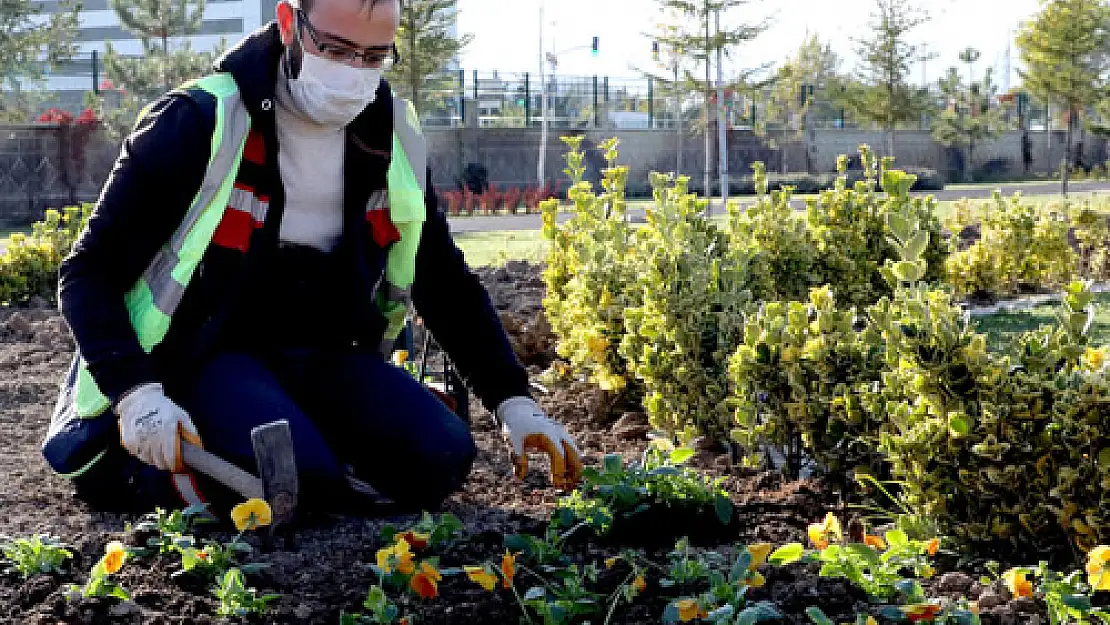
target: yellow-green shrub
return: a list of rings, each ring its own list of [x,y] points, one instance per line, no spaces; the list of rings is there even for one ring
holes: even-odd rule
[[[1058,287],[1077,277],[1077,256],[1069,241],[1069,222],[1065,214],[1052,211],[1041,211],[1031,205],[1022,203],[1019,194],[1005,200],[997,191],[992,200],[980,207],[980,239],[966,250],[956,251],[949,257],[946,269],[947,280],[959,296],[997,297]]]
[[[16,233],[9,238],[5,251],[0,257],[0,303],[13,304],[24,303],[36,296],[51,300],[56,297],[58,269],[62,261],[72,247],[92,210],[92,204],[86,204],[80,207],[66,207],[60,211],[52,209],[46,210],[44,220],[34,223],[30,234]]]
[[[1031,551],[1060,544],[1069,539],[1086,548],[1110,536],[1103,484],[1110,471],[1099,466],[1110,390],[1104,377],[1105,353],[1087,354],[1086,335],[1092,316],[1091,295],[1083,283],[1069,284],[1056,326],[1020,336],[1011,355],[988,353],[985,337],[971,330],[967,317],[947,291],[931,288],[919,281],[920,269],[908,270],[891,263],[888,275],[899,283],[895,295],[869,308],[869,317],[882,336],[886,362],[880,383],[864,402],[884,425],[878,441],[894,478],[900,483],[903,502],[915,512],[937,520],[943,529],[963,541]]]
[[[854,306],[839,299],[842,288],[863,300],[878,294],[869,277],[862,280],[848,278],[811,291],[808,302],[766,302],[746,320],[744,340],[730,360],[730,380],[736,389],[733,439],[750,453],[765,443],[782,448],[789,470],[797,472],[804,458],[816,460],[820,469],[834,474],[859,465],[877,466],[877,441],[882,422],[871,415],[864,402],[880,379],[884,347],[876,330],[862,323]],[[940,225],[931,217],[926,230],[920,230],[918,216],[931,212],[932,202],[908,197],[914,178],[902,172],[883,168],[881,182],[885,196],[875,192],[873,170],[869,170],[868,180],[848,188],[844,177],[810,209],[810,224],[817,223],[823,246],[839,241],[845,246],[857,246],[857,252],[823,256],[825,269],[837,264],[842,270],[874,271],[879,280],[885,280],[882,259],[899,258],[909,244],[923,277],[928,275],[926,259],[938,253],[932,239]],[[900,225],[899,231],[913,226],[912,232],[903,232],[907,242],[887,234],[888,220]],[[895,279],[884,288],[890,292]]]
[[[705,204],[687,191],[687,179],[652,174],[655,206],[647,209],[647,225],[638,232],[635,241],[638,277],[633,288],[642,294],[642,304],[625,310],[625,335],[619,352],[627,360],[630,372],[642,383],[645,391],[644,406],[654,426],[671,432],[682,431],[693,426],[702,433],[722,439],[729,429],[727,402],[732,393],[726,371],[728,358],[740,338],[744,316],[751,301],[748,260],[743,251],[729,246],[726,234],[705,218]]]
[[[1073,227],[1078,249],[1079,263],[1079,273],[1084,279],[1103,280],[1110,278],[1110,216],[1106,211],[1110,206],[1104,204],[1095,207],[1089,200],[1077,206],[1071,207],[1070,218]]]
[[[807,200],[807,227],[816,249],[814,269],[815,285],[833,284],[839,302],[845,305],[865,306],[892,292],[881,274],[885,261],[898,258],[886,232],[886,216],[891,206],[888,197],[879,196],[880,182],[893,167],[893,159],[886,158],[879,162],[867,146],[860,146],[860,155],[866,177],[848,188],[846,175],[847,157],[841,156],[837,161],[841,174],[833,190],[823,192],[815,199]],[[931,281],[941,277],[940,265],[948,253],[941,239],[941,224],[935,214],[935,200],[931,197],[909,200],[908,208],[923,229],[931,235],[923,257],[931,267],[925,278]],[[912,186],[917,178],[907,174],[906,181]]]
[[[542,204],[543,234],[551,243],[544,279],[547,287],[544,305],[553,330],[558,339],[557,352],[606,390],[620,391],[628,388],[629,378],[626,363],[617,351],[624,334],[624,310],[640,304],[641,296],[632,286],[636,281],[634,231],[626,216],[625,187],[629,168],[617,166],[617,143],[615,139],[602,144],[609,166],[603,173],[603,192],[597,195],[584,180],[584,155],[580,150],[581,138],[565,138],[569,148],[567,173],[572,179],[569,198],[573,205],[571,217],[563,224],[558,223],[559,201],[553,199]]]
[[[753,164],[756,197],[755,203],[742,210],[737,202],[729,205],[728,246],[748,254],[753,295],[759,300],[803,300],[811,287],[818,284],[819,277],[814,270],[816,248],[805,221],[798,218],[796,211],[790,206],[791,190],[774,191],[768,194],[766,169],[763,163],[759,162]]]
[[[812,291],[808,302],[766,302],[746,320],[743,343],[730,358],[729,375],[736,392],[734,399],[735,427],[731,436],[751,457],[764,443],[780,447],[789,473],[798,474],[806,457],[815,460],[824,472],[835,473],[860,464],[874,464],[876,432],[861,402],[859,391],[878,380],[878,336],[872,331],[856,332],[856,311],[837,309],[832,289],[824,287]]]

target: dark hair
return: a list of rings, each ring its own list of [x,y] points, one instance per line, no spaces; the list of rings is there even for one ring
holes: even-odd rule
[[[293,0],[294,6],[299,6],[306,14],[310,12],[315,0]],[[389,0],[362,0],[363,6],[368,5],[371,9],[375,6],[381,3],[391,1]],[[396,0],[399,5],[403,6],[403,0]]]

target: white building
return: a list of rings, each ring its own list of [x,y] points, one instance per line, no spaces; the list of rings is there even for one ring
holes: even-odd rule
[[[83,0],[79,18],[79,29],[76,40],[78,51],[73,61],[55,70],[47,79],[46,89],[56,92],[59,105],[68,108],[78,107],[84,94],[105,78],[102,60],[106,41],[110,42],[115,50],[124,55],[137,55],[142,53],[141,43],[135,36],[122,28],[115,12],[111,7],[109,0]],[[224,38],[229,45],[273,18],[277,0],[207,0],[202,24],[198,33],[194,36],[173,38],[171,46],[188,40],[194,50],[213,50]],[[58,0],[40,0],[39,5],[48,13],[58,9]],[[93,63],[94,52],[99,60]]]
[[[95,69],[92,59],[94,50],[102,58],[107,40],[121,55],[142,54],[142,48],[138,39],[122,28],[109,0],[83,0],[79,15],[78,54],[73,62],[57,70],[47,79],[47,90],[58,92],[60,103],[68,108],[77,107],[85,93],[94,87],[94,80],[104,80],[103,62]],[[213,50],[223,38],[230,45],[274,18],[278,0],[207,0],[204,11],[204,19],[198,34],[185,38],[173,38],[176,44],[187,38],[194,50]],[[38,0],[37,4],[47,13],[58,10],[58,0]],[[454,27],[451,34],[457,37],[457,31]]]

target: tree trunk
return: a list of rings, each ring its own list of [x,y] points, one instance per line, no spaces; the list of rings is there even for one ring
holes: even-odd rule
[[[1068,115],[1065,145],[1065,151],[1061,163],[1062,193],[1064,197],[1068,196],[1069,177],[1070,169],[1074,122],[1075,120],[1075,109],[1074,105],[1070,105],[1068,109]]]
[[[168,35],[164,30],[161,37],[163,45],[163,76],[164,88],[167,92],[171,89],[169,77],[169,65],[168,42]]]
[[[681,176],[682,172],[684,140],[683,136],[682,99],[678,81],[679,76],[678,73],[678,62],[676,57],[674,72],[674,80],[673,87],[675,90],[675,114],[677,134],[676,175]]]
[[[967,152],[967,160],[965,164],[965,182],[970,183],[974,182],[974,140],[969,140]]]
[[[704,108],[705,112],[705,144],[704,149],[705,153],[704,174],[704,196],[711,201],[707,205],[707,213],[711,213],[712,179],[712,132],[714,128],[712,124],[711,106],[712,94],[711,69],[711,58],[710,54],[711,48],[710,18],[709,3],[705,2],[705,40],[706,44]]]

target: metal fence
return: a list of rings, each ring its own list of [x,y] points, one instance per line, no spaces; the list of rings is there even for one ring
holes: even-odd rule
[[[704,104],[702,94],[686,92],[677,95],[669,82],[647,77],[621,78],[602,76],[547,75],[544,79],[537,73],[484,72],[460,69],[444,72],[423,82],[421,99],[426,101],[421,112],[425,127],[453,128],[473,125],[480,128],[539,128],[543,122],[543,99],[545,88],[548,101],[547,121],[552,129],[674,129],[680,121],[686,126],[699,124]],[[838,102],[820,99],[812,101],[807,116],[775,114],[767,107],[770,92],[726,91],[725,106],[728,128],[741,130],[759,127],[774,131],[800,131],[804,129],[868,129],[870,124],[857,122]],[[111,85],[105,83],[103,56],[94,52],[49,69],[47,78],[62,78],[69,96],[57,98],[65,109],[87,91],[98,92]],[[1044,124],[1044,109],[1028,106],[1024,116],[1033,128]],[[932,120],[926,114],[920,120],[902,125],[908,129],[928,129]]]

